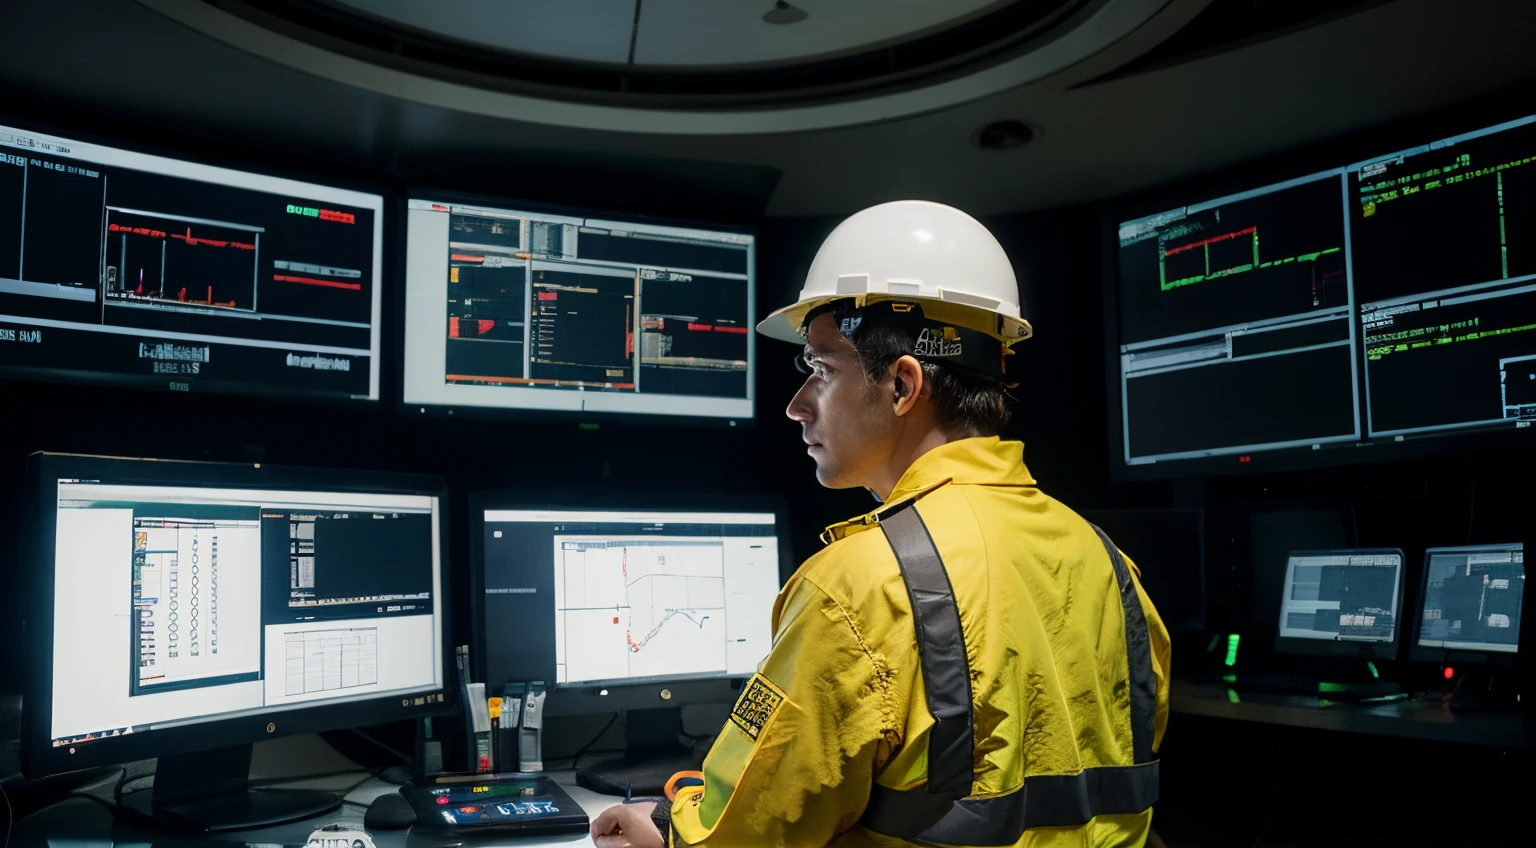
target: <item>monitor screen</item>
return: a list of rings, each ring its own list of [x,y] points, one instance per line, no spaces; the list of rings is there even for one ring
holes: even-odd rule
[[[1353,272],[1363,343],[1367,434],[1374,439],[1433,434],[1487,426],[1513,427],[1536,418],[1536,246],[1524,235],[1536,228],[1536,117],[1439,142],[1366,162],[1350,169]]]
[[[1419,632],[1415,647],[1429,652],[1415,651],[1419,658],[1444,654],[1447,650],[1515,654],[1518,649],[1525,578],[1522,544],[1499,545],[1432,548],[1426,551],[1425,573],[1421,598]]]
[[[326,399],[378,399],[382,196],[145,154],[0,126],[0,374],[31,379],[105,382],[161,391],[240,393]]]
[[[749,233],[686,228],[420,199],[409,201],[407,240],[407,312],[404,402],[415,405],[579,413],[618,413],[744,419],[753,416],[754,237]]]
[[[749,677],[771,648],[771,613],[780,585],[780,546],[773,512],[706,512],[615,510],[488,509],[483,511],[483,587],[486,677],[493,688],[515,680],[546,680],[558,687]]]
[[[1263,454],[1317,454],[1325,460],[1408,440],[1474,430],[1522,428],[1536,417],[1536,249],[1514,236],[1536,226],[1535,116],[1284,182],[1119,223],[1115,286],[1117,306],[1114,365],[1118,467],[1146,477],[1187,467],[1238,467]]]
[[[1119,239],[1119,366],[1123,462],[1130,466],[1358,439],[1352,346],[1354,329],[1343,247],[1346,233],[1341,179],[1334,171],[1121,224]]]
[[[51,704],[46,744],[73,754],[94,741],[247,716],[268,716],[311,706],[399,697],[403,706],[443,700],[443,605],[437,496],[116,484],[108,480],[59,479],[57,485],[53,572]]]
[[[1296,650],[1324,650],[1327,643],[1367,643],[1395,649],[1398,638],[1398,624],[1403,571],[1403,553],[1397,550],[1347,549],[1328,551],[1292,552],[1288,558],[1280,608],[1279,637],[1282,651],[1288,639]]]

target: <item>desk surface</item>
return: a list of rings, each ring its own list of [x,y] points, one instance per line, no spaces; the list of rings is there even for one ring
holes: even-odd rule
[[[344,806],[330,813],[307,821],[282,826],[229,833],[190,836],[167,833],[151,833],[116,825],[108,809],[84,798],[72,798],[45,809],[16,823],[10,844],[19,848],[48,848],[51,839],[55,847],[64,839],[95,848],[109,848],[114,845],[157,846],[228,845],[303,846],[312,832],[325,825],[338,824],[361,831],[367,806],[378,796],[397,791],[398,787],[375,778],[356,786],[346,794]],[[377,848],[433,848],[440,846],[543,848],[547,846],[593,846],[592,840],[585,834],[563,837],[522,839],[502,837],[470,840],[439,834],[413,834],[408,830],[369,830]],[[550,774],[592,818],[621,801],[617,797],[597,794],[576,785],[573,771]],[[355,775],[288,784],[284,787],[340,790],[366,776],[363,771]],[[105,796],[110,797],[111,783],[107,783]]]
[[[1307,696],[1235,692],[1223,685],[1175,681],[1170,688],[1170,710],[1176,713],[1347,732],[1388,735],[1425,740],[1509,748],[1531,748],[1533,723],[1521,712],[1453,711],[1445,702],[1408,700],[1375,704],[1343,703]]]

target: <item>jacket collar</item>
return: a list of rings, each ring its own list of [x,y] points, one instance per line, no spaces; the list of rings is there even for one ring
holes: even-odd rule
[[[1004,441],[995,436],[963,439],[941,445],[920,456],[901,476],[892,491],[879,508],[862,516],[827,527],[821,538],[825,545],[849,535],[877,525],[883,515],[946,484],[1021,487],[1034,487],[1035,482],[1022,460],[1023,442]]]

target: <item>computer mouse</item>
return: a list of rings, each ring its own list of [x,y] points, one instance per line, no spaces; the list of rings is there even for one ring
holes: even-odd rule
[[[370,804],[364,816],[364,826],[371,829],[396,830],[405,828],[417,823],[417,814],[402,794],[395,792],[381,795]]]

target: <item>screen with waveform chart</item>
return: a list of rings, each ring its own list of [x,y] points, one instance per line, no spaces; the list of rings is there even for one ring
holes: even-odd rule
[[[302,399],[378,400],[382,196],[154,155],[0,125],[0,336],[27,341],[0,346],[0,374],[32,379],[113,384],[149,390],[228,393]]]
[[[1119,227],[1118,296],[1118,377],[1122,416],[1122,463],[1136,465],[1352,441],[1359,437],[1351,296],[1346,271],[1343,187],[1337,170],[1123,223]]]
[[[751,418],[753,408],[752,364],[756,340],[751,336],[755,237],[748,231],[677,226],[642,220],[597,218],[566,209],[523,210],[478,202],[414,199],[408,201],[406,350],[403,395],[405,402],[422,406],[579,413],[607,413],[726,419]]]
[[[774,512],[592,509],[487,508],[479,509],[476,531],[480,541],[488,681],[546,679],[562,687],[744,677],[750,675],[771,647],[770,614],[780,583],[780,548]]]

